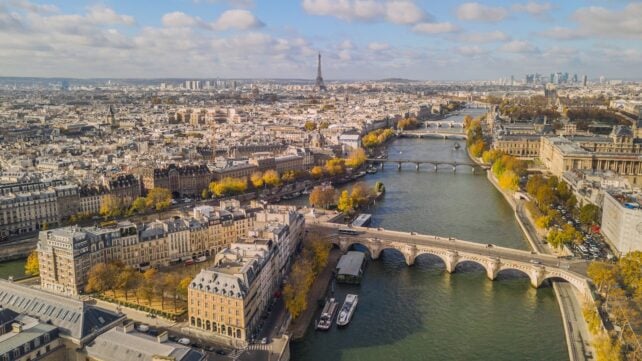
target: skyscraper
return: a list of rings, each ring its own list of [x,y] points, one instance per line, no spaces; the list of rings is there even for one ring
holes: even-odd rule
[[[315,87],[320,91],[326,91],[327,89],[324,83],[323,76],[322,78],[321,61],[321,55],[319,52],[318,57],[318,68],[316,82]]]

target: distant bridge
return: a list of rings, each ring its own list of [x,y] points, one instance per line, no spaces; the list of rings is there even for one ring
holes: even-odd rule
[[[467,140],[467,134],[460,130],[450,130],[447,128],[434,128],[432,129],[424,129],[408,131],[398,131],[397,134],[398,137],[420,138],[433,138],[452,139]]]
[[[589,297],[591,293],[591,287],[589,279],[586,274],[587,262],[583,261],[569,261],[560,259],[552,255],[542,254],[533,252],[502,247],[490,244],[484,244],[456,239],[422,234],[384,230],[380,228],[354,227],[349,229],[359,232],[355,235],[345,235],[338,233],[338,228],[344,228],[344,225],[324,222],[306,224],[307,229],[323,234],[331,242],[345,252],[349,250],[354,244],[359,244],[366,248],[373,259],[379,258],[382,252],[387,249],[393,249],[400,252],[409,266],[413,265],[418,257],[426,254],[438,257],[445,265],[446,271],[450,273],[455,272],[458,265],[464,262],[471,262],[481,265],[485,270],[487,277],[493,281],[502,271],[509,270],[519,271],[528,277],[532,286],[538,289],[547,279],[560,279],[569,283],[578,289],[583,296]]]
[[[459,122],[451,121],[425,121],[424,124],[425,124],[425,128],[436,127],[441,128],[439,127],[458,128],[463,128],[463,123]]]
[[[403,164],[414,164],[417,171],[419,171],[421,165],[428,164],[432,165],[435,172],[441,167],[442,169],[445,166],[455,172],[457,168],[461,166],[471,168],[474,174],[476,169],[487,169],[488,167],[479,165],[473,162],[444,161],[432,160],[421,160],[399,159],[391,159],[383,158],[385,159],[368,158],[366,161],[370,163],[378,163],[383,170],[386,163],[390,163],[397,164],[397,169],[401,170]]]

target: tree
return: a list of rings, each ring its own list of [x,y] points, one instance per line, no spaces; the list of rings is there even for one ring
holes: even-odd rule
[[[475,157],[481,157],[483,152],[486,147],[486,145],[484,141],[480,139],[470,145],[470,150],[471,154]]]
[[[287,170],[282,174],[281,179],[283,182],[288,183],[292,182],[296,179],[297,175],[297,173],[293,170]]]
[[[352,199],[349,195],[347,190],[343,190],[339,198],[338,202],[337,209],[342,212],[348,214],[353,212],[353,204]]]
[[[466,115],[464,116],[463,125],[464,129],[468,129],[470,127],[473,120],[473,117],[470,115]]]
[[[535,221],[536,226],[543,229],[549,228],[552,220],[553,219],[549,216],[539,216]]]
[[[323,208],[328,208],[328,206],[334,203],[335,196],[336,192],[333,186],[318,186],[314,188],[309,197],[309,203],[313,206],[317,206]]]
[[[189,277],[185,277],[180,280],[180,281],[177,286],[177,290],[178,294],[179,295],[183,297],[183,299],[187,299],[189,286],[191,282],[191,278]]]
[[[367,204],[372,196],[371,189],[363,182],[357,182],[352,188],[351,194],[352,204],[357,207],[363,206]]]
[[[327,129],[329,126],[330,125],[329,122],[325,121],[322,121],[319,125],[318,129]]]
[[[541,209],[545,209],[551,206],[554,200],[554,194],[550,187],[545,185],[543,185],[538,189],[536,194],[535,196],[537,201],[540,208]]]
[[[595,205],[591,204],[586,204],[580,208],[579,217],[580,222],[585,225],[589,226],[598,222],[599,218],[599,207]]]
[[[500,176],[499,180],[499,184],[501,188],[506,189],[512,191],[517,191],[519,188],[519,177],[511,170],[507,170]]]
[[[279,186],[281,183],[281,179],[278,172],[274,170],[267,170],[263,175],[263,180],[265,184],[271,187]]]
[[[318,179],[322,177],[324,173],[324,169],[323,168],[319,166],[316,166],[311,169],[310,173],[313,178]]]
[[[614,265],[603,262],[591,262],[587,269],[587,275],[592,279],[594,283],[598,288],[599,291],[608,293],[608,291],[617,285],[616,272],[616,268]]]
[[[263,187],[264,186],[263,173],[259,171],[255,171],[257,172],[252,173],[250,177],[250,181],[255,189],[259,189]]]
[[[24,267],[25,269],[25,274],[33,276],[35,276],[39,274],[39,263],[38,254],[37,250],[33,250],[29,255],[26,262]]]
[[[129,291],[133,289],[137,286],[140,281],[140,273],[131,267],[126,267],[121,269],[118,275],[117,280],[117,288],[123,291],[125,296],[125,299],[127,302],[128,298]]]
[[[130,214],[138,213],[142,213],[146,211],[147,209],[147,203],[145,198],[143,197],[137,197],[132,203],[132,204],[129,211]]]
[[[90,293],[96,292],[101,293],[108,291],[111,291],[115,297],[115,291],[118,286],[119,269],[123,266],[119,263],[98,263],[91,268],[88,274],[88,280],[84,290]]]
[[[618,361],[622,360],[622,356],[621,343],[617,340],[612,341],[608,335],[602,335],[598,336],[594,342],[595,354],[597,361]]]
[[[119,217],[122,213],[122,203],[119,198],[112,195],[107,195],[102,198],[100,209],[100,215],[106,218]]]
[[[346,172],[345,171],[345,161],[342,159],[338,158],[334,158],[326,161],[325,168],[325,172],[332,177],[341,175]]]
[[[206,188],[201,191],[201,197],[203,200],[208,199],[211,197],[211,193],[209,189],[207,188]]]
[[[317,124],[315,122],[311,121],[306,121],[304,125],[304,128],[308,131],[312,131],[316,129],[317,129]]]
[[[414,118],[407,117],[402,119],[397,123],[397,129],[405,130],[406,129],[413,129],[417,127],[418,123],[416,119]]]
[[[157,187],[150,190],[147,195],[146,200],[146,205],[148,208],[152,208],[157,211],[161,211],[168,208],[171,205],[172,195],[169,189]]]
[[[366,160],[367,159],[365,150],[362,148],[357,148],[353,150],[349,153],[349,154],[345,161],[345,166],[353,168],[357,168],[364,164]]]
[[[243,193],[247,190],[247,182],[246,178],[238,178],[226,177],[218,182],[213,182],[209,184],[210,191],[218,197],[225,196],[235,195]]]

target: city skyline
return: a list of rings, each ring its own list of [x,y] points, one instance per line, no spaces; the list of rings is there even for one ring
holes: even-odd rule
[[[642,28],[638,20],[642,15],[642,2],[569,1],[562,4],[530,1],[516,2],[499,1],[435,3],[406,0],[301,0],[297,2],[237,0],[191,0],[157,3],[143,2],[105,1],[100,3],[8,0],[0,2],[0,52],[1,76],[99,78],[315,78],[317,52],[323,53],[324,78],[328,80],[399,78],[422,80],[480,80],[514,76],[518,80],[531,73],[547,74],[558,71],[587,75],[591,78],[639,79],[642,59]]]

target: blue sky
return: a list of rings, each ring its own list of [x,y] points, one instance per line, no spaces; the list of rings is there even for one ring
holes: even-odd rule
[[[185,0],[75,1],[0,0],[0,76],[134,77],[310,78],[315,76],[316,53],[320,51],[324,57],[324,76],[328,79],[377,79],[391,77],[432,80],[494,79],[512,75],[521,79],[526,73],[566,71],[595,78],[603,75],[609,78],[642,79],[642,2],[617,0],[507,1],[333,0]]]

